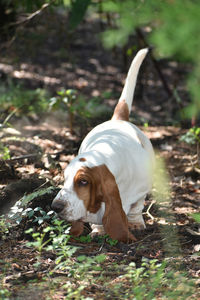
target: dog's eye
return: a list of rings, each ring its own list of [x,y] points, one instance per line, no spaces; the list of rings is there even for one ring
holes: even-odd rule
[[[88,181],[83,179],[81,180],[80,181],[79,179],[78,184],[80,187],[88,185]]]

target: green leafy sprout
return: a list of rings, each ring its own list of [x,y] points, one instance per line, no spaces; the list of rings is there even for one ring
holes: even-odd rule
[[[81,118],[86,119],[90,118],[95,115],[95,110],[97,106],[99,106],[104,109],[104,106],[98,102],[100,99],[94,97],[88,101],[85,98],[85,97],[80,94],[75,90],[71,89],[63,89],[59,91],[58,91],[56,97],[52,97],[49,101],[49,109],[52,110],[56,110],[60,109],[66,111],[68,111],[69,117],[69,128],[71,133],[75,132],[74,131],[74,126],[75,116],[79,116]]]
[[[181,136],[180,140],[185,142],[189,144],[194,144],[199,143],[200,145],[200,127],[193,127],[189,129],[186,133],[187,134],[182,135],[182,138]]]

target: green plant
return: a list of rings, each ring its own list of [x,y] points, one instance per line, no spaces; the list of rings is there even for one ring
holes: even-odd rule
[[[36,232],[34,228],[29,228],[25,233],[31,236],[34,241],[27,242],[27,246],[36,248],[40,255],[43,250],[55,252],[56,256],[56,260],[55,261],[56,265],[56,269],[63,269],[63,270],[71,268],[71,263],[69,259],[76,251],[77,247],[68,244],[70,237],[70,233],[69,235],[70,228],[69,224],[67,224],[62,220],[57,219],[54,217],[50,219],[48,217],[48,224],[46,223],[42,226],[44,227]]]
[[[81,255],[77,257],[77,262],[75,266],[75,272],[74,276],[77,278],[84,278],[85,274],[89,272],[93,272],[97,271],[98,272],[103,270],[102,266],[101,268],[101,263],[103,263],[106,259],[106,255],[102,254],[97,255],[92,257],[89,257],[85,255]]]
[[[7,300],[11,299],[9,298],[11,294],[9,290],[7,288],[3,287],[0,286],[0,299],[3,300]]]
[[[71,256],[75,251],[76,247],[70,253],[68,245],[67,244],[70,238],[69,232],[70,228],[68,224],[64,224],[64,221],[53,218],[50,220],[49,216],[47,219],[51,221],[51,225],[47,224],[43,225],[46,226],[41,230],[43,231],[34,232],[34,228],[30,228],[24,232],[27,233],[25,234],[31,235],[34,241],[28,242],[27,245],[28,246],[34,247],[41,253],[42,250],[55,251],[57,251],[56,252],[58,256],[56,263],[60,263],[60,262],[63,258]],[[39,222],[40,218],[36,217],[37,218],[33,221]],[[42,218],[42,224],[46,219],[42,217]],[[37,223],[41,225],[41,222]],[[49,245],[46,247],[47,243]]]
[[[186,133],[187,134],[182,135],[180,139],[182,141],[189,144],[196,145],[197,149],[197,161],[200,167],[200,127],[192,127],[194,128],[190,128]]]
[[[42,89],[29,90],[19,85],[14,85],[11,81],[8,86],[2,85],[0,87],[0,105],[5,109],[7,109],[12,112],[13,110],[17,114],[21,114],[40,113],[46,110],[48,106],[48,95],[46,90]]]
[[[9,232],[9,228],[11,227],[10,221],[9,223],[8,221],[3,214],[1,217],[0,215],[0,235],[2,239],[5,239]]]
[[[24,232],[27,234],[31,234],[33,239],[35,240],[30,242],[27,242],[26,246],[27,245],[29,247],[35,247],[38,252],[41,253],[47,243],[48,244],[50,241],[50,239],[46,240],[45,241],[46,232],[45,228],[42,233],[38,232],[33,232],[33,228],[30,228]]]
[[[96,98],[94,98],[87,102],[85,98],[81,95],[78,95],[77,91],[70,89],[67,90],[63,89],[57,92],[58,96],[50,99],[49,107],[54,110],[58,109],[62,109],[65,111],[67,110],[69,114],[69,124],[70,132],[73,133],[73,129],[75,116],[76,115],[85,119],[85,118],[89,118],[92,116],[91,112],[93,112],[98,103]]]
[[[47,187],[49,188],[44,188],[24,196],[18,201],[15,204],[10,210],[8,214],[9,217],[17,223],[19,224],[22,220],[22,219],[26,217],[30,218],[34,217],[34,222],[38,222],[38,224],[42,224],[44,220],[46,220],[50,219],[52,212],[53,211],[51,211],[47,213],[40,207],[33,208],[27,207],[30,201],[31,201],[36,198],[52,192],[55,188],[56,187]],[[36,213],[38,213],[37,215],[36,217]]]
[[[116,240],[114,240],[108,236],[106,236],[106,241],[110,246],[114,246],[119,242]]]
[[[70,30],[74,30],[80,23],[82,21],[91,2],[91,0],[75,0],[71,1],[69,17],[69,26]]]
[[[57,92],[58,96],[50,99],[50,103],[49,105],[50,109],[63,109],[63,110],[67,109],[69,114],[69,122],[70,132],[73,133],[73,129],[74,115],[76,109],[77,93],[75,90],[70,90],[72,89],[66,90],[64,90],[64,89]]]
[[[190,128],[186,133],[187,134],[182,135],[180,139],[180,140],[185,142],[189,144],[194,144],[199,143],[200,145],[200,127],[192,127],[194,128]]]
[[[5,160],[10,159],[10,152],[9,148],[5,146],[0,142],[0,159],[1,159]]]
[[[75,238],[78,240],[83,243],[89,243],[93,240],[92,239],[90,235],[85,235],[87,236],[82,236]]]
[[[125,276],[126,276],[131,279],[134,283],[133,292],[137,300],[138,299],[143,299],[144,296],[146,296],[146,299],[152,299],[155,297],[157,288],[159,287],[162,282],[164,282],[164,273],[165,263],[161,264],[156,260],[150,260],[143,258],[143,260],[141,264],[141,267],[137,268],[136,267],[134,263],[130,263],[128,267],[126,268],[127,272]],[[145,282],[148,278],[149,279],[151,288],[147,287]],[[146,292],[142,289],[146,288]],[[141,295],[141,290],[143,290],[142,294]]]
[[[143,258],[141,264],[138,268],[134,262],[129,263],[125,268],[125,272],[122,276],[124,279],[121,284],[118,288],[118,290],[123,291],[124,296],[119,299],[129,299],[130,295],[133,299],[140,300],[144,299],[149,300],[160,298],[165,299],[187,299],[191,294],[192,288],[193,286],[191,281],[187,281],[185,275],[174,271],[172,266],[170,266],[165,259],[161,264],[158,260],[154,259],[150,260],[146,258]]]
[[[4,260],[0,259],[0,270],[1,268],[0,277],[0,299],[3,300],[9,300],[10,298],[11,293],[8,288],[8,286],[9,285],[5,284],[5,280],[7,272],[10,270],[11,266],[12,265],[8,262]],[[4,220],[2,225],[2,218],[4,218],[5,217],[1,216],[0,228],[1,230],[1,226],[5,227]],[[0,233],[1,236],[2,232],[2,230]]]
[[[200,213],[196,213],[192,214],[193,219],[198,223],[200,223]]]
[[[44,211],[41,207],[37,207],[33,209],[32,208],[28,208],[23,211],[22,216],[22,217],[27,216],[29,219],[34,217],[33,223],[38,223],[40,225],[46,221],[50,220],[54,214],[53,210],[48,212]]]
[[[107,0],[102,2],[102,8],[104,12],[109,13],[112,18],[114,26],[105,31],[102,36],[104,44],[107,47],[119,46],[122,47],[126,44],[130,35],[132,35],[134,31],[138,32],[138,28],[148,28],[149,33],[146,38],[156,47],[156,52],[165,57],[173,56],[176,59],[186,62],[190,62],[193,66],[193,70],[190,74],[188,81],[188,88],[192,98],[192,102],[187,108],[187,117],[197,116],[200,110],[199,92],[200,70],[200,40],[195,38],[198,36],[198,29],[200,9],[198,1],[182,0],[176,0],[172,1],[168,0],[164,1],[160,0],[156,1],[152,0],[134,0],[136,1],[128,0],[123,1],[117,0]]]

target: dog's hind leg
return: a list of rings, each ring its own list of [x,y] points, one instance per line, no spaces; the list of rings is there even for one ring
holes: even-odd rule
[[[142,230],[146,228],[144,220],[142,215],[142,211],[144,207],[144,203],[146,196],[144,197],[143,195],[143,197],[136,202],[137,203],[132,204],[127,216],[129,224],[129,228],[133,230]]]

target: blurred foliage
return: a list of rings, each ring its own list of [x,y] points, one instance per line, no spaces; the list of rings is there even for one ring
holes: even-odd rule
[[[157,1],[151,0],[127,0],[123,1],[117,0],[109,0],[103,2],[103,9],[112,15],[115,21],[115,27],[105,31],[103,35],[103,39],[105,47],[112,47],[115,45],[123,46],[127,41],[129,36],[139,27],[148,27],[149,34],[148,37],[152,44],[156,46],[156,49],[159,54],[165,57],[173,56],[177,60],[193,63],[193,70],[188,80],[188,87],[192,97],[193,101],[186,111],[188,117],[195,116],[200,112],[199,85],[200,81],[200,39],[198,39],[199,31],[199,25],[200,7],[198,1],[182,0],[164,0],[166,1],[158,0]]]
[[[10,112],[14,111],[18,114],[40,113],[46,110],[48,106],[48,95],[47,91],[43,89],[39,89],[39,88],[34,90],[26,89],[20,85],[16,85],[11,82],[7,85],[9,86],[4,85],[0,85],[0,107],[4,109],[6,109]]]
[[[5,27],[12,25],[15,25],[11,22],[15,22],[18,14],[30,13],[29,14],[33,13],[37,10],[42,10],[46,5],[52,8],[60,6],[64,6],[67,12],[66,8],[68,8],[69,14],[69,29],[73,31],[82,20],[87,10],[87,9],[91,2],[91,0],[23,0],[19,1],[5,0],[0,0],[0,15],[1,19],[0,22],[0,26]]]
[[[1,159],[5,160],[10,159],[10,152],[9,148],[5,146],[0,142],[0,161]]]
[[[192,214],[193,219],[198,223],[200,223],[200,213],[196,213]]]
[[[69,20],[69,28],[72,30],[74,30],[79,24],[82,20],[87,10],[87,9],[91,2],[91,0],[73,0],[75,1],[71,1],[70,15]]]
[[[186,133],[187,134],[182,135],[180,139],[180,140],[185,142],[189,144],[193,144],[200,143],[200,127],[193,127],[189,129]]]
[[[57,91],[57,95],[56,97],[52,97],[49,102],[49,106],[50,110],[57,110],[62,109],[60,110],[68,111],[69,115],[69,122],[70,132],[73,133],[74,124],[75,118],[76,115],[80,117],[85,120],[96,117],[99,115],[106,114],[104,113],[109,111],[108,110],[102,103],[101,99],[97,97],[91,98],[89,101],[85,99],[85,97],[77,92],[76,90],[68,89],[67,90],[63,89],[59,91]]]
[[[64,1],[62,0],[23,0],[19,1],[7,0],[0,0],[0,5],[3,9],[4,7],[4,12],[7,14],[14,12],[15,12],[19,9],[24,11],[25,12],[31,12],[35,9],[39,9],[42,5],[46,4],[50,4],[55,6],[63,4]]]
[[[15,23],[18,18],[18,14],[32,13],[34,11],[40,9],[46,4],[50,6],[55,6],[63,4],[63,0],[23,0],[19,1],[7,0],[0,0],[0,18],[1,38],[6,38],[15,32],[15,28],[14,27]]]
[[[197,162],[200,167],[200,127],[191,127],[186,133],[180,137],[180,140],[188,144],[192,145],[196,145],[197,149]]]
[[[159,56],[168,57],[172,57],[177,60],[191,63],[193,66],[193,70],[189,76],[188,81],[188,88],[192,97],[192,102],[185,110],[187,117],[196,117],[200,111],[199,86],[200,80],[200,53],[199,24],[200,8],[199,1],[183,0],[133,0],[60,0],[24,0],[20,1],[4,0],[0,0],[0,27],[15,20],[17,15],[33,12],[38,9],[39,10],[46,5],[50,7],[60,6],[64,7],[64,11],[68,14],[68,30],[73,32],[83,19],[88,9],[93,12],[96,10],[106,25],[106,29],[102,35],[103,42],[106,47],[110,48],[116,45],[122,47],[126,44],[130,35],[134,34],[137,28],[143,28],[147,34],[147,37],[151,44],[156,47],[156,51]],[[139,46],[134,44],[128,51],[132,56],[132,50]]]
[[[100,103],[99,102],[97,98],[92,98],[89,102],[80,94],[75,90],[69,89],[66,90],[64,89],[61,90],[57,92],[57,94],[59,96],[51,98],[49,104],[50,109],[56,110],[58,109],[62,109],[66,112],[66,107],[69,112],[69,113],[76,114],[84,118],[88,118],[92,117],[93,113],[93,112]]]

